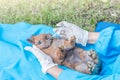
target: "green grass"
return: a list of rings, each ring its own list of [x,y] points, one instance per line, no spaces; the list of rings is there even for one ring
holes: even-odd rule
[[[107,2],[102,2],[106,0],[0,0],[0,23],[14,23],[23,21],[34,24],[46,24],[55,27],[55,24],[62,20],[66,21],[71,22],[87,30],[92,31],[94,30],[95,26],[95,24],[99,21],[108,21],[118,23],[120,23],[120,1],[118,0],[107,0]]]

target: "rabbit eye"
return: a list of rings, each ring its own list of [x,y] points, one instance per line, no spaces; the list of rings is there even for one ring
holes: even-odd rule
[[[41,44],[41,41],[38,41],[38,44]]]

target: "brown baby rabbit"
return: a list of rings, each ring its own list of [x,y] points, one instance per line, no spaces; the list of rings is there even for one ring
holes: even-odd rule
[[[56,62],[57,64],[66,66],[77,71],[88,74],[98,74],[100,69],[100,63],[98,58],[95,52],[93,51],[88,51],[84,50],[81,48],[75,46],[75,40],[76,40],[75,36],[72,36],[70,40],[66,39],[58,38],[53,38],[52,35],[48,34],[39,34],[41,35],[33,36],[29,39],[27,40],[30,42],[35,45],[41,50],[48,55],[51,56],[55,64]]]

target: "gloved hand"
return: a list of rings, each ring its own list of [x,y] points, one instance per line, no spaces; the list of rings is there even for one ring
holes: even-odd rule
[[[76,25],[74,24],[63,21],[59,22],[56,26],[58,26],[58,28],[54,28],[54,31],[57,33],[54,33],[60,36],[60,37],[70,39],[71,36],[75,36],[76,38],[76,43],[83,44],[81,45],[86,46],[88,38],[88,31],[82,29]]]
[[[42,71],[45,75],[47,72],[47,70],[57,65],[58,64],[54,64],[51,57],[47,55],[34,45],[32,47],[28,46],[27,45],[24,49],[29,51],[33,53],[33,54],[38,60],[42,67]]]

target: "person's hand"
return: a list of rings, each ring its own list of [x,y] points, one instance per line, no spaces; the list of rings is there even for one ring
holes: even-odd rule
[[[57,33],[54,33],[60,36],[60,37],[69,39],[72,37],[70,36],[75,36],[76,38],[76,43],[83,44],[81,45],[86,46],[88,38],[88,31],[82,29],[76,25],[68,22],[62,21],[60,22],[56,25],[58,28],[54,28],[54,31]]]
[[[42,67],[42,71],[43,73],[47,73],[47,70],[57,65],[58,64],[54,64],[51,57],[47,55],[42,51],[34,45],[32,47],[28,46],[27,45],[24,49],[29,51],[33,53],[33,55],[37,58],[40,63]]]

